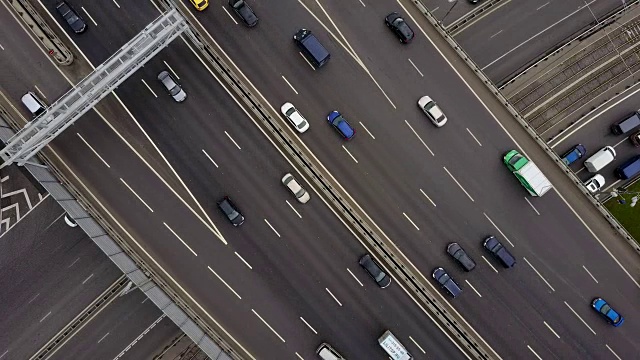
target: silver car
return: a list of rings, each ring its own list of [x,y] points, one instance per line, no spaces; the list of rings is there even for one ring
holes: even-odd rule
[[[300,203],[306,203],[310,200],[310,196],[308,192],[304,189],[303,189],[291,173],[286,173],[282,179],[282,183],[296,198]]]
[[[162,83],[169,93],[174,99],[175,101],[180,102],[184,101],[187,97],[186,93],[171,75],[168,71],[164,70],[158,74],[157,79]]]
[[[445,115],[438,105],[428,96],[422,96],[418,101],[418,105],[431,121],[435,125],[438,127],[442,127],[448,121]]]

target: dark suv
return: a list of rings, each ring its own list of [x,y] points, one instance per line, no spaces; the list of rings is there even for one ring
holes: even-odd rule
[[[69,26],[75,33],[80,34],[86,30],[86,23],[79,15],[70,5],[67,1],[62,1],[56,5],[56,9],[58,13],[62,16]]]
[[[391,282],[391,278],[383,270],[372,258],[369,254],[365,254],[358,262],[377,283],[381,288],[385,288],[389,286]]]
[[[242,215],[240,211],[230,199],[229,197],[225,196],[224,198],[217,202],[219,208],[227,217],[231,223],[235,226],[239,226],[243,224],[245,220],[244,216]]]
[[[452,256],[462,267],[466,271],[470,271],[474,269],[476,265],[475,261],[473,260],[459,244],[454,242],[447,245],[447,250],[448,254]]]
[[[516,263],[514,256],[497,240],[495,236],[488,236],[484,241],[483,246],[498,260],[499,260],[504,267],[507,268],[513,267]]]
[[[440,284],[442,288],[446,290],[451,296],[456,297],[461,294],[462,290],[460,287],[450,276],[442,267],[434,269],[432,274],[433,278]]]

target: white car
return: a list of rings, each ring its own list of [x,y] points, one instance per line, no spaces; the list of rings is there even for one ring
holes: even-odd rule
[[[428,96],[422,96],[418,101],[418,105],[422,110],[429,118],[432,122],[432,123],[438,127],[442,127],[447,121],[447,119],[445,115],[436,103]]]
[[[291,103],[287,102],[281,106],[281,112],[294,127],[299,133],[303,133],[309,129],[309,123]]]
[[[293,176],[293,175],[287,172],[282,179],[282,183],[296,198],[300,203],[306,203],[310,200],[310,196],[306,190],[304,190]]]
[[[585,187],[592,193],[596,193],[597,192],[604,186],[605,182],[605,180],[603,176],[599,174],[596,174],[596,175],[589,179],[584,183]]]

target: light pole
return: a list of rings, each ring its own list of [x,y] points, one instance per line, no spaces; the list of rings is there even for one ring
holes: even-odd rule
[[[446,13],[444,17],[440,20],[440,23],[443,23],[446,18],[453,9],[457,4],[459,0],[446,0],[450,3],[454,3],[453,4]]]
[[[617,197],[621,198],[617,200],[619,204],[623,204],[622,205],[626,204],[626,199],[621,195],[624,194],[633,194],[635,195],[631,198],[631,202],[629,205],[633,208],[640,199],[638,195],[640,192],[630,192],[626,190],[617,188],[618,189],[612,189],[610,193],[609,193],[612,197],[619,198]]]

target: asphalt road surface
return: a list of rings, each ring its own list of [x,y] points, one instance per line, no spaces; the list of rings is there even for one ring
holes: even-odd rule
[[[117,219],[142,245],[163,266],[235,337],[254,354],[266,357],[295,357],[294,351],[309,358],[321,340],[329,341],[345,354],[373,358],[381,356],[382,351],[374,340],[389,327],[419,359],[424,348],[429,356],[453,358],[462,357],[459,351],[396,284],[381,291],[356,263],[365,251],[316,195],[309,204],[300,207],[279,183],[282,173],[292,170],[225,92],[180,42],[176,42],[121,86],[118,92],[137,119],[204,206],[205,211],[221,229],[230,244],[226,248],[156,176],[132,153],[95,114],[89,113],[53,144],[74,165],[101,203],[118,214]],[[98,24],[120,24],[119,29],[129,37],[141,29],[156,15],[148,3],[140,3],[148,17],[137,16],[137,23],[126,23],[119,9],[109,4],[107,8],[94,11],[87,5],[86,10]],[[80,45],[91,61],[101,62],[120,46],[108,32],[100,32],[90,27]],[[185,104],[175,104],[155,80],[157,73],[169,65],[178,75],[189,95]],[[248,222],[239,229],[233,229],[215,208],[215,200],[228,193],[245,212]],[[20,92],[9,84],[3,90],[18,99]],[[146,141],[143,137],[127,139],[137,145]],[[26,78],[32,81],[39,75],[35,70]],[[202,153],[203,148],[215,160],[215,164]],[[41,85],[42,92],[49,93],[46,83]],[[125,129],[132,125],[119,123],[117,127]],[[125,115],[117,121],[133,121]],[[139,9],[131,9],[130,13],[143,12]]]
[[[92,358],[97,359],[152,359],[156,355],[162,352],[163,348],[180,334],[179,328],[168,318],[139,290],[135,290],[119,297],[105,307],[78,332],[72,337],[49,358],[53,360],[80,359]]]
[[[64,212],[52,198],[48,197],[0,238],[3,247],[0,253],[0,315],[0,357],[7,359],[27,359],[41,347],[120,276],[120,272],[79,228],[70,228],[64,221],[63,216]]]
[[[583,358],[612,356],[605,344],[624,358],[638,352],[633,337],[636,327],[631,321],[614,333],[588,308],[591,297],[602,294],[629,318],[637,306],[637,288],[555,193],[529,204],[516,180],[500,165],[500,155],[515,145],[420,33],[411,45],[403,48],[381,22],[390,10],[376,3],[361,9],[333,1],[322,4],[385,93],[380,90],[345,50],[295,1],[272,6],[252,2],[262,21],[252,32],[234,24],[224,11],[207,11],[198,17],[274,107],[291,98],[311,123],[311,131],[302,138],[339,181],[426,275],[439,264],[449,269],[466,290],[454,304],[505,358],[535,358],[533,350],[543,358],[558,354]],[[352,266],[362,250],[336,221],[324,206],[306,204],[300,222],[282,202],[288,196],[276,181],[287,167],[248,120],[213,82],[199,65],[176,42],[164,58],[177,73],[191,97],[183,104],[174,104],[167,98],[158,100],[135,80],[143,77],[160,96],[159,85],[152,85],[161,55],[120,87],[125,103],[189,184],[197,199],[208,199],[205,207],[238,251],[255,269],[278,269],[261,274],[260,284],[247,274],[247,268],[227,251],[219,252],[220,243],[210,233],[205,240],[201,223],[184,216],[184,204],[159,192],[163,185],[108,135],[110,130],[97,119],[87,116],[74,126],[112,167],[107,169],[101,162],[74,149],[74,134],[64,134],[57,143],[73,164],[82,164],[83,176],[126,224],[135,224],[135,232],[147,245],[198,300],[206,301],[209,309],[226,306],[221,322],[234,334],[245,332],[253,349],[283,347],[265,327],[248,329],[237,322],[257,321],[245,305],[240,309],[206,294],[229,294],[229,289],[209,275],[213,282],[203,289],[202,269],[212,264],[221,271],[252,291],[241,299],[261,306],[257,313],[269,314],[267,321],[300,344],[310,352],[320,340],[288,322],[297,316],[285,306],[293,301],[295,309],[315,312],[310,323],[349,356],[349,348],[360,348],[372,356],[381,356],[372,340],[386,327],[391,327],[416,356],[419,350],[407,339],[410,334],[429,332],[429,349],[437,354],[456,354],[435,338],[438,331],[412,328],[420,314],[413,306],[399,306],[403,314],[394,314],[397,331],[387,318],[370,319],[375,310],[411,303],[394,285],[377,298],[352,289],[356,283],[344,269]],[[301,25],[312,29],[334,55],[327,67],[314,73],[297,53],[290,37]],[[514,270],[497,272],[482,259],[481,241],[489,232],[511,241],[520,263]],[[358,299],[350,315],[357,313],[360,326],[328,324],[320,310],[337,306],[324,290],[329,289],[341,300],[346,293]],[[230,229],[212,206],[216,197],[229,192],[249,216],[242,229]],[[425,93],[437,99],[451,120],[442,130],[433,128],[415,106],[416,99]],[[467,277],[457,270],[444,252],[445,244],[456,239],[475,257],[480,267]],[[355,140],[345,145],[322,118],[338,107],[359,130]],[[110,49],[99,33],[88,48],[81,47],[90,59],[103,60]],[[155,211],[152,218],[142,203],[132,207],[131,197],[117,180],[126,174],[128,182]],[[172,227],[199,255],[193,262],[186,248],[155,219],[172,219]],[[279,244],[268,226],[259,222],[269,214],[269,222],[288,239],[306,239]],[[211,154],[225,176],[217,175],[215,166],[201,155],[203,148]],[[118,11],[108,7],[99,12],[114,22]],[[379,291],[360,274],[366,291]],[[250,336],[249,331],[272,336],[259,339]],[[124,33],[136,30],[121,24]],[[328,285],[307,286],[315,281]],[[276,294],[284,288],[295,291]]]
[[[506,0],[505,4],[481,17],[470,26],[456,34],[455,38],[470,56],[492,81],[498,83],[513,75],[525,65],[560,44],[581,29],[588,26],[604,15],[622,6],[620,0],[594,0],[590,1],[576,0]]]

